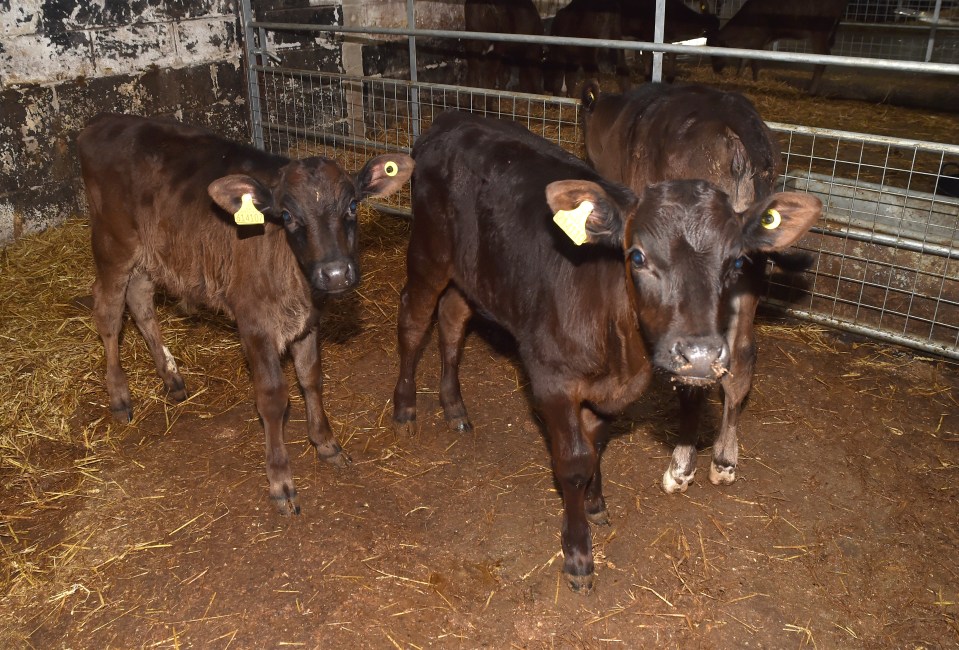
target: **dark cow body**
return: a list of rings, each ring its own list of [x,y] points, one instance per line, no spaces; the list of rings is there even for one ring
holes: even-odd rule
[[[467,40],[466,44],[467,60],[467,86],[496,89],[506,89],[513,71],[517,72],[519,92],[541,93],[543,89],[542,60],[542,46],[533,44],[498,42],[491,43],[479,40]],[[532,0],[466,0],[464,8],[465,29],[468,31],[542,36],[544,32],[541,18]]]
[[[350,460],[333,437],[322,403],[322,376],[317,325],[324,294],[346,291],[359,281],[356,251],[356,202],[368,196],[389,194],[400,188],[412,172],[412,159],[402,154],[376,157],[353,178],[331,160],[316,158],[292,160],[228,141],[200,129],[176,123],[125,115],[105,114],[94,118],[78,137],[80,161],[88,199],[96,279],[93,289],[95,323],[105,348],[107,388],[114,417],[127,422],[133,416],[128,382],[119,362],[119,340],[125,303],[146,341],[159,374],[174,401],[186,399],[187,391],[171,354],[163,344],[153,305],[154,284],[190,303],[220,310],[236,321],[241,343],[253,376],[257,408],[265,429],[267,473],[271,497],[282,512],[300,511],[282,433],[289,395],[280,356],[290,350],[307,409],[308,435],[321,457],[338,466]],[[246,194],[267,219],[263,226],[237,226],[232,219]]]
[[[702,37],[715,38],[719,28],[719,17],[705,11],[698,12],[690,8],[681,0],[665,0],[664,42],[670,43]],[[624,37],[649,42],[654,41],[655,32],[656,0],[624,0],[622,8],[622,33]],[[665,58],[664,79],[670,81],[674,80],[676,67],[674,54],[667,54]],[[651,77],[652,69],[652,54],[643,52],[644,73],[647,79]]]
[[[561,46],[550,45],[547,50],[546,90],[555,95],[563,95],[564,78],[567,97],[574,95],[580,87],[584,77],[598,76],[601,59],[608,59],[614,67],[622,90],[629,88],[629,73],[626,63],[624,50],[616,49],[603,50],[593,47]],[[558,11],[552,21],[551,36],[615,40],[622,40],[621,0],[573,0],[569,4]]]
[[[800,2],[783,2],[779,0],[747,0],[738,11],[719,31],[715,38],[709,41],[707,45],[746,49],[763,49],[780,39],[807,40],[810,53],[828,55],[834,43],[839,23],[844,14],[848,0],[807,0]],[[818,93],[825,65],[816,65],[809,88],[811,94]],[[713,57],[713,68],[719,74],[728,62],[724,57]],[[750,61],[754,81],[759,79],[759,61],[754,59]]]
[[[673,179],[698,178],[707,180],[728,194],[733,208],[740,211],[770,195],[781,165],[780,151],[774,137],[750,102],[742,96],[699,85],[647,84],[625,95],[601,95],[595,82],[584,88],[584,128],[587,158],[603,176],[639,191],[651,184]],[[725,295],[721,324],[730,352],[730,372],[723,376],[724,415],[714,447],[709,479],[716,484],[734,482],[738,455],[737,426],[744,401],[751,387],[755,361],[754,319],[766,266],[766,257],[758,253],[745,263],[741,274]],[[682,415],[679,440],[670,465],[663,477],[663,487],[668,492],[685,491],[696,471],[696,444],[706,390],[691,389],[680,392]]]
[[[530,380],[531,393],[550,442],[554,472],[565,502],[562,541],[565,573],[573,590],[588,591],[592,584],[593,563],[588,522],[606,523],[608,516],[602,490],[600,456],[608,439],[610,419],[644,392],[655,367],[669,374],[681,386],[716,383],[726,371],[728,348],[720,330],[722,297],[736,281],[738,259],[750,253],[781,248],[802,234],[817,217],[821,207],[817,199],[795,194],[776,194],[736,214],[721,191],[702,181],[673,181],[654,185],[638,196],[624,186],[609,181],[575,157],[515,124],[452,112],[440,115],[414,146],[413,227],[407,258],[407,282],[401,295],[398,323],[400,370],[394,394],[394,426],[401,432],[414,433],[416,414],[415,370],[435,310],[437,314],[442,366],[440,398],[448,425],[458,432],[472,429],[459,387],[458,369],[467,322],[474,310],[490,318],[512,333]],[[586,245],[577,248],[552,221],[553,212],[582,207],[587,199]],[[782,226],[770,231],[759,225],[768,207],[782,214]]]

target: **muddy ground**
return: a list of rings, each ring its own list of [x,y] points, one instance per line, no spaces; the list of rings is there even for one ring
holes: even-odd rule
[[[439,369],[434,338],[419,369],[420,430],[415,438],[396,437],[389,424],[395,371],[395,316],[409,223],[366,211],[362,225],[364,283],[354,295],[331,302],[325,325],[326,408],[354,464],[342,471],[317,461],[305,437],[302,402],[294,393],[288,439],[303,514],[280,518],[267,500],[262,431],[253,406],[249,377],[230,323],[210,314],[183,315],[171,301],[160,310],[168,341],[193,395],[185,405],[167,405],[139,334],[128,323],[123,350],[138,414],[130,426],[111,423],[102,382],[102,351],[82,299],[93,279],[82,218],[46,235],[49,259],[76,259],[62,275],[13,246],[0,256],[4,275],[22,274],[26,289],[6,292],[0,327],[4,407],[0,475],[0,647],[35,648],[159,647],[164,648],[953,648],[959,646],[959,372],[957,364],[764,313],[760,319],[758,372],[741,427],[741,457],[736,484],[717,488],[706,481],[711,434],[719,422],[716,400],[701,449],[699,479],[685,495],[666,496],[659,487],[676,430],[677,405],[664,381],[620,418],[603,462],[611,525],[592,529],[598,576],[591,596],[576,596],[563,584],[559,534],[562,511],[542,430],[529,405],[525,378],[505,335],[479,322],[465,344],[462,389],[476,430],[467,436],[446,430],[437,399]],[[730,79],[728,86],[768,100],[761,107],[766,119],[955,143],[958,120],[877,106],[865,129],[854,115],[864,104],[837,100],[820,115],[794,90],[806,77],[772,72],[773,93]],[[47,423],[45,402],[71,402],[63,421]],[[826,91],[847,83],[827,70]],[[34,344],[23,337],[29,328],[45,328]]]
[[[611,525],[593,529],[597,568],[596,588],[587,598],[573,593],[563,584],[559,536],[561,507],[540,425],[529,406],[524,375],[501,332],[480,324],[466,341],[462,387],[476,430],[468,436],[447,431],[437,402],[438,360],[433,339],[419,373],[420,432],[413,438],[396,438],[390,426],[390,399],[397,366],[394,351],[395,308],[408,224],[388,216],[366,215],[363,222],[365,282],[356,295],[332,303],[326,330],[327,409],[354,465],[339,471],[316,459],[305,439],[301,401],[292,404],[289,443],[303,514],[291,519],[276,515],[267,499],[261,427],[253,410],[250,384],[232,331],[222,318],[180,315],[172,305],[161,309],[175,355],[196,336],[217,349],[215,361],[179,356],[193,399],[175,408],[164,403],[140,338],[129,324],[124,348],[140,416],[129,427],[110,424],[100,377],[100,350],[92,334],[82,337],[91,354],[86,398],[71,422],[75,444],[44,444],[33,456],[53,470],[28,486],[6,469],[2,497],[8,590],[0,604],[4,646],[43,648],[169,647],[178,648],[595,648],[687,647],[948,648],[959,644],[959,369],[948,363],[767,315],[761,320],[759,373],[741,428],[742,455],[736,484],[719,488],[706,482],[709,434],[701,450],[699,479],[684,496],[666,496],[659,487],[676,426],[676,405],[663,381],[619,420],[603,462]],[[66,300],[55,312],[81,324],[89,315]],[[78,245],[85,245],[85,225],[75,224]],[[719,422],[714,402],[710,433]]]

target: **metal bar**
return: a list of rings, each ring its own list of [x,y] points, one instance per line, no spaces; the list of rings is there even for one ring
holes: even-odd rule
[[[917,62],[859,57],[764,51],[706,46],[691,46],[639,41],[624,41],[612,39],[594,39],[563,37],[521,35],[451,30],[436,30],[354,27],[263,22],[255,25],[279,31],[319,31],[351,34],[374,34],[406,37],[410,36],[494,41],[551,45],[567,45],[641,51],[657,51],[682,54],[707,55],[808,64],[818,64],[934,74],[959,75],[959,64]]]
[[[932,22],[930,27],[925,60],[925,61],[930,63],[934,47],[936,32],[939,20],[942,0],[936,0]]]
[[[790,315],[805,320],[822,324],[837,329],[851,332],[882,341],[906,346],[953,359],[959,360],[959,347],[953,347],[906,335],[901,335],[880,329],[848,322],[837,318],[802,309],[788,306],[788,303],[774,299],[766,298],[764,304],[772,305]]]
[[[959,248],[934,244],[908,238],[903,238],[876,232],[852,228],[839,229],[824,227],[813,227],[810,232],[867,243],[873,243],[896,249],[933,255],[950,259],[959,259]]]
[[[411,90],[411,110],[412,132],[415,141],[420,135],[419,115],[420,111],[419,92],[418,88],[414,85]],[[409,39],[410,81],[414,84],[418,82],[417,67],[416,44],[416,37],[410,34]],[[415,17],[414,0],[407,0],[407,25],[410,30],[415,29],[416,23]]]
[[[241,0],[244,40],[244,50],[246,62],[250,117],[251,139],[254,145],[261,149],[265,148],[262,129],[262,116],[260,102],[261,93],[257,71],[258,67],[255,58],[255,34],[253,26],[254,19],[250,0]]]
[[[336,144],[361,145],[365,148],[380,151],[393,151],[407,153],[411,153],[411,148],[407,147],[393,146],[363,138],[330,133],[321,130],[298,127],[293,127],[280,124],[270,124],[269,128],[270,132],[285,133],[297,136],[312,138],[324,144],[334,145]]]
[[[906,147],[914,147],[926,151],[940,152],[959,155],[959,145],[953,145],[886,136],[843,131],[814,127],[810,127],[772,122],[765,122],[769,128],[775,131],[801,134],[846,140],[854,140],[872,144]]]
[[[660,44],[664,42],[665,8],[665,0],[656,0],[656,9],[654,31],[654,42]],[[653,56],[653,64],[651,78],[652,82],[662,82],[663,59],[664,55],[662,51],[654,51]]]

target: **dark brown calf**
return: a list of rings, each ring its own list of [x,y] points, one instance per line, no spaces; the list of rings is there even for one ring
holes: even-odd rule
[[[583,89],[583,117],[587,159],[605,178],[625,184],[639,193],[648,185],[674,179],[705,179],[726,193],[734,210],[741,211],[770,195],[781,165],[780,151],[773,135],[749,101],[742,96],[699,85],[647,84],[627,94],[602,95],[595,81]],[[720,304],[721,325],[730,353],[729,373],[723,376],[724,415],[714,446],[709,479],[715,484],[729,484],[735,480],[738,457],[737,429],[743,403],[751,387],[756,357],[754,320],[767,260],[759,251],[744,262],[743,269]],[[696,471],[696,441],[707,390],[691,388],[679,392],[682,413],[679,440],[661,485],[668,494],[686,490]]]
[[[849,0],[807,0],[790,2],[781,0],[747,0],[738,11],[707,44],[713,46],[760,50],[781,39],[808,40],[810,53],[828,55],[834,43],[837,29]],[[815,65],[809,88],[811,95],[818,92],[825,65]],[[712,57],[714,72],[721,73],[727,63],[726,57]],[[754,82],[759,79],[759,61],[751,58],[750,62]]]
[[[714,38],[719,28],[719,20],[715,15],[708,13],[704,4],[699,12],[690,8],[681,0],[666,0],[664,22],[664,42],[671,43],[701,37]],[[622,7],[622,33],[624,37],[649,42],[653,42],[655,31],[656,0],[624,0]],[[676,67],[674,54],[666,54],[664,64],[664,80],[671,81],[675,78]],[[651,78],[652,68],[652,54],[644,52],[642,57],[646,79]]]
[[[459,387],[458,369],[467,322],[474,310],[496,321],[514,336],[529,379],[532,396],[550,441],[554,473],[565,503],[562,536],[565,574],[573,590],[587,591],[592,587],[593,569],[589,523],[607,523],[599,459],[608,439],[610,420],[644,391],[655,367],[669,374],[680,388],[717,383],[726,372],[729,352],[721,329],[724,298],[736,283],[744,255],[784,248],[806,231],[820,214],[821,202],[803,194],[783,193],[764,198],[737,214],[723,192],[703,181],[673,181],[654,185],[638,196],[624,186],[606,180],[579,159],[513,123],[451,112],[440,115],[414,146],[413,227],[407,256],[407,282],[401,294],[398,324],[400,371],[394,394],[394,427],[409,434],[415,430],[416,398],[415,371],[433,315],[437,311],[442,367],[440,398],[448,425],[458,432],[472,429]],[[552,220],[557,211],[572,211],[584,220],[586,245],[576,246]]]
[[[598,76],[601,57],[609,59],[614,65],[621,89],[629,88],[629,73],[625,59],[625,51],[620,49],[601,50],[595,47],[565,46],[552,45],[547,48],[546,60],[546,90],[555,95],[574,96],[581,85],[584,77]],[[622,34],[621,0],[574,0],[558,11],[553,20],[550,32],[552,36],[620,40]]]
[[[496,89],[506,89],[514,70],[517,75],[518,91],[530,93],[541,93],[543,88],[542,61],[542,46],[534,44],[469,40],[465,44],[467,55],[467,86]],[[465,29],[468,31],[543,36],[543,26],[539,13],[531,0],[466,0],[464,8]]]
[[[356,201],[397,191],[409,177],[414,163],[404,154],[381,155],[369,161],[355,178],[346,174],[335,161],[317,157],[296,161],[225,140],[208,132],[181,124],[125,115],[104,114],[93,119],[78,137],[81,168],[88,198],[96,279],[93,288],[95,324],[105,346],[106,384],[114,417],[127,422],[132,416],[129,386],[119,360],[119,338],[125,304],[147,343],[158,372],[172,400],[181,401],[188,395],[173,357],[163,344],[153,305],[154,284],[185,301],[222,311],[236,321],[241,343],[252,372],[258,410],[265,429],[266,465],[270,495],[281,512],[300,512],[282,433],[289,395],[281,364],[281,355],[290,350],[306,404],[308,437],[324,460],[339,466],[350,460],[333,437],[322,403],[322,376],[317,325],[324,294],[343,292],[358,283]],[[236,225],[233,216],[245,202],[265,214],[265,225]]]

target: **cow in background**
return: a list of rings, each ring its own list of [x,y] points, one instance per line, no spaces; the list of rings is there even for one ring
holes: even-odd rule
[[[546,55],[546,91],[556,95],[574,96],[584,79],[598,76],[601,63],[609,62],[612,66],[619,80],[620,90],[626,90],[629,86],[629,71],[626,63],[625,50],[590,47],[549,45]],[[569,4],[558,11],[553,19],[550,34],[557,37],[588,38],[610,40],[621,40],[623,36],[622,25],[622,0],[573,0]]]
[[[741,95],[696,84],[646,84],[626,94],[602,94],[597,83],[591,82],[583,88],[583,126],[587,159],[602,176],[640,193],[648,186],[673,179],[704,178],[727,194],[734,210],[740,212],[770,196],[782,165],[780,149],[774,136],[750,102]],[[720,378],[724,397],[723,420],[714,443],[709,478],[715,484],[729,484],[735,480],[738,455],[738,429],[743,403],[751,387],[756,355],[754,320],[764,278],[767,257],[759,250],[742,259],[742,268],[725,293],[720,309],[721,326],[730,354],[729,373]],[[707,388],[683,385],[678,392],[681,408],[679,439],[661,485],[667,493],[686,491],[696,472],[696,444]],[[778,257],[789,266],[804,262],[804,258]]]
[[[412,172],[412,159],[403,153],[372,157],[355,176],[348,175],[335,161],[319,157],[294,160],[223,139],[204,130],[178,123],[127,115],[105,114],[95,117],[78,136],[80,164],[88,201],[95,272],[93,318],[105,349],[107,390],[112,414],[125,423],[132,418],[131,394],[118,354],[125,306],[145,339],[157,371],[173,401],[183,401],[188,393],[173,356],[163,343],[153,304],[155,285],[192,305],[205,305],[233,318],[252,374],[256,403],[266,437],[266,467],[270,497],[282,514],[298,514],[300,510],[284,440],[284,424],[289,402],[281,355],[290,351],[305,402],[308,438],[322,459],[340,467],[350,460],[334,438],[323,405],[318,327],[324,296],[349,290],[359,282],[357,255],[357,203],[367,197],[388,195],[401,188]]]
[[[416,369],[435,312],[442,366],[439,395],[448,427],[461,433],[472,429],[461,392],[458,371],[468,321],[475,310],[511,332],[529,380],[533,403],[543,422],[564,507],[562,530],[563,570],[571,589],[584,593],[592,588],[594,567],[589,524],[607,524],[609,517],[603,494],[600,460],[610,435],[610,420],[643,393],[655,367],[670,376],[681,392],[698,391],[727,375],[730,351],[725,335],[730,291],[735,291],[746,257],[783,248],[802,235],[819,216],[822,204],[813,196],[783,192],[759,199],[738,213],[724,192],[702,180],[669,181],[643,188],[641,195],[606,179],[581,160],[517,124],[453,111],[440,114],[412,149],[416,166],[412,183],[413,226],[407,253],[407,280],[400,297],[398,320],[399,373],[393,397],[393,425],[400,434],[416,432]],[[572,227],[564,234],[553,219]]]
[[[828,55],[834,43],[839,23],[844,14],[849,0],[810,0],[787,2],[780,0],[747,0],[738,11],[706,45],[713,46],[760,50],[781,39],[807,40],[810,53]],[[825,65],[816,65],[808,90],[810,94],[818,94]],[[719,75],[727,64],[727,57],[714,56],[712,60],[714,71]],[[759,61],[753,58],[750,62],[754,82],[758,80],[759,70]],[[740,72],[744,62],[740,62]]]
[[[664,42],[673,43],[701,37],[714,38],[719,30],[719,20],[716,15],[709,13],[706,4],[702,3],[699,11],[692,10],[681,0],[665,0]],[[625,0],[622,5],[622,37],[649,42],[654,41],[655,32],[656,0]],[[664,80],[671,81],[675,78],[676,64],[676,54],[666,54],[664,58]],[[652,73],[652,52],[644,52],[642,56],[645,76],[649,79]]]
[[[542,46],[534,44],[483,41],[470,39],[466,41],[467,65],[466,85],[479,88],[504,89],[510,84],[513,73],[517,74],[517,88],[520,92],[533,93],[543,93]],[[466,0],[464,8],[465,29],[469,31],[540,36],[544,34],[541,17],[532,0]]]

